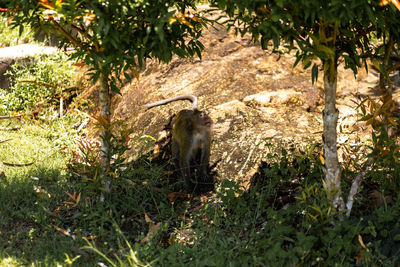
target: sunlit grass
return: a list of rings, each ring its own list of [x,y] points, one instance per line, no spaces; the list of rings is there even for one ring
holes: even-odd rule
[[[4,254],[0,253],[0,266],[7,267],[18,266],[23,264],[23,263],[14,257],[11,257],[6,254]]]
[[[28,174],[32,175],[39,172],[44,169],[57,169],[62,171],[65,168],[59,168],[65,164],[66,155],[61,153],[61,149],[74,144],[74,136],[76,133],[70,129],[67,130],[65,124],[60,124],[55,127],[48,124],[38,122],[20,121],[16,121],[3,127],[0,131],[0,162],[3,170],[7,177],[12,177],[16,176],[20,179],[24,180],[30,178]],[[4,130],[7,128],[21,128],[18,130]],[[70,127],[71,121],[66,120]]]
[[[34,263],[36,265],[64,265],[65,252],[69,252],[75,241],[60,234],[52,225],[53,211],[66,197],[66,193],[70,190],[71,185],[66,174],[66,164],[69,156],[63,153],[62,149],[74,143],[74,132],[64,130],[71,127],[72,120],[64,118],[64,129],[61,124],[51,126],[47,123],[25,120],[15,120],[11,122],[1,122],[0,141],[0,242],[0,266],[11,266]],[[3,129],[20,127],[19,130],[10,131]]]

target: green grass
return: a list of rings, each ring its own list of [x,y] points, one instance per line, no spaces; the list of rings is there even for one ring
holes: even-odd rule
[[[61,151],[60,140],[65,133],[62,127],[56,127],[37,122],[21,121],[16,121],[11,125],[21,125],[21,129],[17,131],[0,131],[0,141],[10,140],[0,144],[0,162],[1,169],[4,173],[0,179],[0,265],[19,263],[34,263],[38,265],[45,264],[63,263],[65,258],[64,253],[70,252],[72,247],[78,243],[70,238],[66,238],[51,225],[56,220],[52,212],[67,199],[66,191],[73,190],[72,185],[68,180],[65,169],[67,158]],[[3,162],[18,164],[34,162],[32,165],[23,167],[12,167],[4,165]],[[64,140],[63,144],[72,143],[73,135],[68,140]],[[3,122],[3,127],[8,126]]]
[[[15,119],[0,120],[1,129],[20,127],[17,131],[0,130],[0,266],[30,265],[37,266],[50,266],[74,264],[81,266],[94,266],[97,261],[106,262],[107,260],[103,258],[92,249],[84,249],[85,253],[79,253],[87,244],[83,237],[95,236],[96,245],[103,249],[108,247],[112,248],[119,243],[122,237],[113,225],[114,221],[121,226],[131,241],[143,239],[148,226],[143,213],[147,212],[154,220],[167,220],[174,214],[166,195],[149,189],[153,185],[143,186],[147,178],[153,177],[152,183],[157,183],[163,176],[154,168],[151,175],[146,174],[150,166],[131,165],[128,172],[120,173],[119,178],[114,184],[114,192],[108,196],[105,203],[99,202],[99,190],[96,184],[83,182],[87,179],[69,172],[67,166],[71,161],[73,151],[78,151],[76,141],[81,133],[76,132],[76,126],[82,122],[83,118],[76,115],[69,115],[61,119],[52,119],[44,114],[39,121],[27,119]],[[82,193],[81,202],[77,205],[67,204],[71,200],[68,194]],[[33,163],[32,165],[19,167],[9,165]],[[115,255],[112,260],[116,260]]]

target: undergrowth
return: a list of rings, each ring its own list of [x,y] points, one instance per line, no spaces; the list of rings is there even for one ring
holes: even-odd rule
[[[0,47],[5,47],[12,46],[24,43],[30,43],[34,42],[34,35],[30,28],[31,27],[26,26],[20,34],[19,29],[20,28],[12,28],[8,26],[8,22],[9,18],[2,16],[0,16],[0,38],[1,42]]]
[[[123,265],[139,266],[143,265],[162,266],[247,266],[251,265],[272,266],[304,265],[309,266],[332,266],[377,265],[394,266],[399,264],[400,240],[398,219],[400,203],[397,193],[392,192],[391,201],[371,199],[360,199],[361,203],[356,217],[345,218],[341,223],[337,223],[340,216],[329,204],[321,182],[322,170],[320,163],[301,155],[293,156],[283,151],[282,156],[271,155],[269,162],[262,164],[257,174],[253,176],[250,185],[243,186],[250,181],[222,181],[214,194],[188,197],[169,190],[167,175],[143,158],[127,164],[114,181],[114,190],[107,198],[106,203],[99,203],[91,195],[92,204],[80,204],[74,215],[80,214],[79,220],[71,220],[62,226],[79,234],[88,244],[82,248],[92,256],[82,253],[69,255],[80,257],[75,259],[77,264],[93,263],[93,257],[107,264],[118,266]],[[82,234],[95,233],[97,238],[90,240]],[[365,187],[361,194],[367,194],[372,189]],[[383,188],[381,184],[374,189],[379,191]],[[345,175],[354,175],[349,171]]]
[[[96,157],[91,157],[90,150],[96,150],[98,146],[81,140],[80,146],[67,162],[61,145],[56,145],[51,137],[57,134],[57,127],[52,128],[53,133],[42,134],[43,129],[27,122],[28,130],[0,136],[0,140],[11,137],[16,140],[0,144],[1,155],[9,155],[0,160],[21,163],[33,160],[33,165],[20,168],[3,166],[5,176],[0,179],[1,192],[0,199],[1,264],[61,265],[92,266],[100,263],[109,266],[166,266],[246,266],[250,265],[271,266],[299,265],[304,266],[353,266],[357,264],[372,266],[378,265],[395,266],[399,263],[400,240],[399,223],[400,202],[396,191],[379,201],[371,197],[359,198],[354,215],[338,224],[332,224],[341,215],[334,212],[327,199],[321,183],[322,171],[320,163],[303,155],[289,155],[284,151],[281,156],[271,155],[268,162],[263,163],[257,173],[251,180],[236,181],[224,180],[216,188],[214,193],[189,197],[182,193],[173,192],[163,167],[154,165],[142,151],[137,151],[131,146],[139,141],[122,142],[125,136],[116,137],[115,145],[126,144],[125,153],[136,153],[134,161],[121,161],[117,168],[113,170],[113,191],[105,195],[105,202],[99,201],[99,195],[102,191],[101,183],[96,183]],[[385,179],[373,189],[383,193]],[[360,194],[367,195],[372,191],[371,187],[365,186]],[[367,177],[377,179],[378,173],[370,172]],[[72,140],[63,143],[72,147]],[[399,170],[392,168],[392,176]],[[355,175],[348,171],[345,175]]]
[[[7,89],[0,89],[0,114],[6,114],[10,111],[28,112],[36,109],[49,108],[57,109],[60,104],[60,99],[62,96],[65,100],[69,100],[70,96],[81,89],[76,86],[76,82],[73,78],[76,72],[73,60],[68,60],[68,58],[63,52],[56,52],[51,54],[47,54],[37,55],[29,60],[18,61],[11,65],[11,69],[5,73],[10,76],[11,84],[11,88]]]

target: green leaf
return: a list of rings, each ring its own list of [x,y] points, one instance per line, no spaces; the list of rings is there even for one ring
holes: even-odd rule
[[[318,80],[318,67],[315,63],[312,68],[312,84]]]
[[[400,241],[400,234],[396,234],[393,238],[394,241]]]
[[[124,72],[124,76],[126,80],[131,81],[132,79],[130,75],[126,72]]]

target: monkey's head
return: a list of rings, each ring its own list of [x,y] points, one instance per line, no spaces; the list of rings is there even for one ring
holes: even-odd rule
[[[203,111],[195,110],[194,111],[195,119],[196,117],[199,124],[199,125],[209,127],[211,126],[212,122],[211,118],[208,115],[208,114]]]

